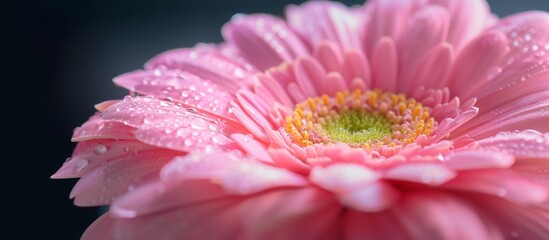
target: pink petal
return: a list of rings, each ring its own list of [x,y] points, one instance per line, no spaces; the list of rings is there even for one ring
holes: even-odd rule
[[[106,239],[110,239],[115,237],[113,235],[114,229],[114,224],[115,220],[114,219],[110,217],[108,213],[106,213],[102,215],[91,224],[86,230],[81,237],[82,240]]]
[[[265,103],[261,97],[245,89],[238,91],[237,94],[237,102],[240,106],[240,108],[236,106],[236,102],[233,102],[232,105],[235,106],[235,110],[238,108],[243,110],[247,116],[255,122],[258,126],[262,126],[264,128],[273,128],[272,124],[268,119],[268,111],[270,111],[270,107]]]
[[[83,176],[106,162],[110,162],[140,154],[141,153],[159,150],[157,147],[141,143],[142,142],[131,140],[102,140],[90,140],[78,143],[71,158],[67,159],[63,166],[51,177],[55,179],[64,178],[75,178]]]
[[[355,49],[353,49],[346,52],[344,57],[343,70],[343,74],[347,80],[348,84],[352,88],[349,90],[354,90],[351,83],[353,80],[358,79],[362,82],[361,85],[364,85],[363,90],[371,86],[371,73],[369,61],[362,51]]]
[[[267,151],[267,147],[263,144],[255,140],[250,136],[239,134],[235,134],[231,135],[231,137],[248,155],[258,160],[268,163],[273,163],[273,160]]]
[[[453,50],[452,46],[447,43],[443,43],[439,45],[434,47],[428,52],[423,60],[420,64],[415,74],[415,80],[417,85],[435,89],[442,88],[443,81],[448,75],[451,66],[453,62]]]
[[[380,38],[387,37],[398,40],[406,28],[407,21],[414,5],[418,3],[415,1],[402,0],[398,1],[372,0],[365,6],[366,15],[371,17],[370,18],[365,27],[365,32],[363,37],[365,42],[365,50],[368,56],[372,55],[374,47]]]
[[[449,0],[436,0],[432,2],[437,5],[439,4],[447,9],[450,16],[450,22],[447,40],[448,43],[452,45],[454,49],[458,52],[473,38],[479,34],[490,22],[491,13],[487,2],[480,0],[461,1]]]
[[[547,200],[549,196],[549,190],[543,186],[535,182],[528,179],[504,170],[482,170],[462,172],[453,180],[443,185],[446,188],[455,189],[459,190],[477,192],[500,197],[518,204],[539,204]]]
[[[342,70],[343,61],[343,57],[341,51],[335,43],[328,41],[323,41],[315,48],[314,55],[315,59],[323,66],[326,71],[331,72],[338,72]]]
[[[400,180],[419,183],[428,185],[433,186],[437,186],[442,184],[450,180],[456,176],[456,172],[440,164],[432,163],[408,163],[393,167],[387,170],[384,175],[384,179],[389,179]]]
[[[549,159],[549,133],[542,134],[542,133],[532,130],[528,130],[517,133],[503,132],[495,136],[478,141],[479,146],[488,149],[494,149],[508,153],[520,159],[522,158]]]
[[[195,109],[186,109],[172,102],[145,97],[129,97],[124,100],[110,107],[103,113],[102,118],[106,120],[122,122],[124,124],[138,128],[134,133],[135,137],[139,140],[145,143],[165,148],[182,151],[188,151],[196,149],[204,148],[211,145],[219,147],[225,147],[230,145],[230,140],[224,136],[232,131],[239,131],[234,128],[229,127],[230,122],[221,121],[212,116],[204,115],[197,113]]]
[[[449,77],[447,85],[448,85],[452,93],[465,99],[469,99],[472,95],[470,93],[478,88],[482,82],[482,77],[498,64],[506,52],[507,50],[507,39],[505,35],[499,31],[492,30],[479,36],[464,48],[464,50],[458,55]],[[475,56],[485,56],[481,58]]]
[[[305,57],[303,58],[298,58],[295,62],[294,72],[296,80],[300,87],[303,91],[304,95],[308,97],[314,97],[319,95],[318,92],[323,92],[325,85],[323,81],[326,74],[325,70],[322,67],[314,58]]]
[[[229,110],[229,103],[232,99],[231,93],[209,81],[189,73],[176,70],[163,71],[159,70],[151,71],[146,71],[138,70],[128,73],[126,73],[117,77],[113,80],[116,84],[135,92],[145,95],[151,95],[163,99],[172,100],[182,104],[186,107],[191,108],[196,108],[217,115],[230,118]]]
[[[345,239],[353,240],[372,239],[380,240],[403,239],[410,239],[409,233],[403,228],[401,223],[396,219],[390,211],[386,211],[377,213],[367,213],[351,210],[350,210],[345,213],[344,218],[343,229]]]
[[[157,177],[160,170],[169,160],[178,155],[178,153],[159,149],[145,152],[140,152],[134,155],[127,155],[104,163],[99,166],[82,177],[76,184],[71,192],[70,196],[75,198],[75,204],[79,206],[88,206],[107,205],[122,194],[130,190],[130,188],[144,181],[151,177]]]
[[[354,16],[347,7],[342,4],[335,2],[308,2],[298,6],[290,6],[286,8],[286,15],[289,25],[298,32],[307,43],[312,47],[316,47],[322,41],[327,40],[336,44],[342,49],[356,48],[360,48],[360,43],[357,32],[359,31],[359,19]],[[315,18],[315,22],[310,20]]]
[[[162,169],[161,174],[161,179],[168,181],[176,181],[198,179],[208,179],[221,185],[228,193],[243,195],[250,194],[277,187],[286,186],[301,186],[306,185],[306,181],[300,176],[289,171],[282,169],[262,164],[260,162],[243,159],[234,153],[224,153],[223,152],[209,154],[193,153],[185,157],[177,158]]]
[[[234,17],[232,21],[228,23],[223,27],[222,31],[224,39],[229,43],[235,45],[245,57],[259,69],[264,70],[278,65],[283,62],[292,60],[301,55],[305,55],[309,52],[298,37],[294,33],[286,24],[283,20],[267,15],[259,15],[241,15]]]
[[[160,181],[155,181],[139,186],[118,198],[110,207],[110,212],[112,216],[119,218],[133,218],[161,212],[171,209],[183,207],[203,202],[232,197],[225,192],[221,187],[208,181],[200,180],[195,180],[191,181],[184,181],[176,183],[168,183]]]
[[[513,156],[504,152],[490,151],[477,151],[473,150],[469,151],[466,150],[462,151],[457,151],[450,154],[444,159],[443,164],[448,167],[454,170],[470,170],[490,168],[507,168],[514,164],[515,160]]]
[[[95,114],[87,121],[80,127],[75,128],[73,132],[72,141],[82,141],[94,139],[135,139],[132,132],[136,129],[133,127],[127,126],[124,124],[119,122],[107,121],[101,119],[100,114]]]
[[[191,207],[181,208],[131,219],[116,219],[111,216],[105,215],[99,219],[87,229],[82,238],[83,240],[90,239],[97,239],[94,237],[101,237],[100,239],[140,240],[143,239],[200,239],[206,236],[210,239],[236,239],[242,235],[239,222],[234,220],[239,216],[235,207],[242,200],[236,199],[224,199],[196,204]],[[215,227],[215,231],[212,231],[212,227]]]
[[[545,47],[549,44],[549,15],[545,12],[527,12],[510,16],[503,19],[494,27],[494,31],[501,31],[506,37],[507,41],[506,43],[507,51],[505,55],[501,60],[496,68],[491,71],[482,81],[482,85],[474,94],[481,102],[484,97],[509,89],[513,92],[522,89],[523,86],[540,82],[546,82],[545,87],[537,90],[542,91],[547,88],[547,78],[549,74],[548,68],[549,64],[549,55],[545,54],[549,49],[549,47]],[[501,102],[513,101],[508,98],[498,100]],[[522,96],[526,95],[526,92],[519,91]]]
[[[284,189],[277,191],[266,192],[255,197],[249,198],[244,202],[238,206],[241,212],[241,219],[248,239],[292,239],[299,235],[299,239],[336,239],[339,233],[337,221],[342,209],[334,198],[324,191],[314,188],[299,188],[297,189]],[[305,227],[308,231],[303,231]]]
[[[395,91],[397,83],[398,63],[397,52],[396,47],[394,42],[391,38],[387,37],[383,37],[377,42],[373,51],[372,58],[372,63],[373,87],[378,88],[382,90],[389,91]]]
[[[378,182],[379,177],[378,173],[359,165],[343,163],[338,163],[325,168],[317,167],[313,168],[310,175],[310,180],[323,188],[335,193],[343,205],[361,211],[374,212],[383,210],[392,204],[396,198],[397,193],[391,186]]]
[[[443,8],[436,6],[428,6],[415,13],[410,19],[408,24],[408,28],[406,32],[397,44],[399,51],[399,64],[400,84],[397,86],[398,90],[410,93],[413,92],[411,88],[415,89],[413,75],[417,70],[421,61],[425,58],[427,53],[434,47],[439,45],[446,40],[449,22],[447,11]]]
[[[218,47],[202,46],[193,48],[177,49],[164,52],[154,57],[146,63],[145,68],[150,71],[164,69],[164,68],[181,70],[189,72],[203,79],[207,79],[211,81],[215,84],[223,87],[233,92],[241,88],[245,88],[251,84],[251,77],[258,71],[249,64],[238,60],[234,57],[230,56],[225,56]]]
[[[549,224],[549,212],[547,208],[533,207],[527,207],[488,196],[475,196],[474,201],[480,211],[484,212],[486,216],[490,216],[490,219],[499,230],[501,235],[504,236],[499,239],[545,239],[549,238],[549,230],[547,227]]]
[[[497,239],[499,233],[495,230],[493,226],[486,223],[486,219],[482,218],[469,202],[448,194],[429,192],[418,192],[405,195],[402,200],[394,209],[395,216],[410,235],[412,239],[451,239],[455,240],[464,239]],[[467,230],[455,226],[460,226],[466,224]]]
[[[280,85],[278,81],[277,81],[272,77],[265,75],[259,74],[258,73],[257,78],[258,79],[257,84],[263,86],[266,90],[270,92],[271,95],[277,102],[286,106],[293,106],[294,104],[284,87],[286,86],[284,85]]]
[[[305,174],[309,172],[310,166],[306,164],[290,153],[286,149],[273,148],[269,148],[268,151],[269,154],[273,160],[276,166],[301,174]]]

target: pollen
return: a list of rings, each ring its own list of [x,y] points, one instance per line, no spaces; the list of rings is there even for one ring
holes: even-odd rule
[[[412,143],[421,135],[429,136],[438,123],[430,115],[431,109],[411,98],[407,98],[404,94],[396,94],[375,89],[366,91],[356,90],[351,93],[347,91],[338,92],[332,97],[325,95],[308,99],[296,105],[292,114],[286,117],[284,128],[294,143],[303,146],[309,146],[317,144],[329,144],[341,142],[346,143],[353,147],[371,149],[381,146],[392,147]]]

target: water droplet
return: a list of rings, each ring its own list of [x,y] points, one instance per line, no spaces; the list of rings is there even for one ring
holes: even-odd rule
[[[76,172],[80,172],[81,171],[88,166],[89,162],[87,159],[83,159],[79,160],[75,165],[75,168]]]
[[[67,159],[66,157],[65,163],[71,160],[73,158],[69,157]]]
[[[191,139],[187,138],[184,142],[184,145],[187,146],[192,146],[193,145],[193,141]]]
[[[197,113],[198,111],[194,108],[187,108],[186,111],[190,113]]]
[[[444,160],[444,155],[440,153],[436,155],[438,156],[437,157],[436,156],[437,160],[442,161]]]
[[[184,138],[189,136],[192,132],[193,131],[188,128],[181,128],[177,130],[176,135],[178,137]]]
[[[196,59],[198,57],[198,53],[194,51],[192,51],[189,53],[189,57],[192,59]]]
[[[535,44],[531,47],[532,51],[537,51],[539,48],[540,47],[536,44]]]
[[[126,146],[128,147],[124,147],[123,150],[124,152],[132,154],[136,154],[137,153],[137,149],[136,151],[135,147],[131,146]]]
[[[207,129],[209,125],[205,120],[198,118],[194,119],[193,119],[191,123],[191,127],[198,130],[203,130]]]
[[[532,40],[532,36],[531,35],[527,33],[527,34],[524,35],[524,40],[527,41],[531,41]]]
[[[217,135],[212,138],[212,140],[213,142],[219,145],[224,145],[228,142],[226,137],[221,135]]]
[[[94,151],[95,154],[100,155],[106,154],[108,150],[106,146],[102,144],[97,144],[99,145],[95,146]]]

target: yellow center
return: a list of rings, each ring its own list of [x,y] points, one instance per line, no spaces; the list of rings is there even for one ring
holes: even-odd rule
[[[412,99],[408,98],[403,94],[395,94],[391,92],[383,92],[379,90],[368,90],[364,92],[358,89],[351,93],[347,91],[336,93],[334,97],[325,96],[310,98],[296,105],[292,115],[286,117],[284,127],[293,141],[302,146],[308,146],[316,144],[327,144],[341,142],[346,143],[353,147],[372,148],[383,145],[388,146],[404,145],[413,142],[418,136],[430,134],[436,123],[430,115],[431,109]]]

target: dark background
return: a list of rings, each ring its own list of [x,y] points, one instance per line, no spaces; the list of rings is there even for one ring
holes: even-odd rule
[[[73,206],[68,196],[76,180],[52,180],[48,177],[55,172],[70,154],[75,144],[70,142],[71,130],[82,123],[94,112],[93,105],[104,100],[122,98],[128,92],[114,86],[110,80],[119,74],[141,68],[148,59],[163,51],[180,47],[189,47],[198,42],[221,42],[220,28],[235,13],[246,13],[261,12],[282,15],[284,5],[303,1],[281,1],[263,2],[251,0],[225,1],[204,0],[200,1],[112,1],[102,0],[88,1],[47,0],[41,1],[19,1],[14,8],[5,7],[13,16],[6,20],[8,27],[3,36],[9,43],[4,45],[7,53],[3,59],[7,62],[3,84],[3,137],[11,143],[2,149],[7,153],[3,160],[9,164],[4,169],[3,179],[9,193],[1,198],[8,201],[4,206],[9,214],[4,216],[10,223],[8,231],[13,230],[24,240],[32,236],[44,239],[78,239],[87,226],[98,216],[97,208],[82,208]],[[492,0],[491,9],[499,16],[505,16],[516,12],[535,9],[549,11],[549,3],[545,0]],[[359,4],[363,1],[345,1],[346,5]]]

